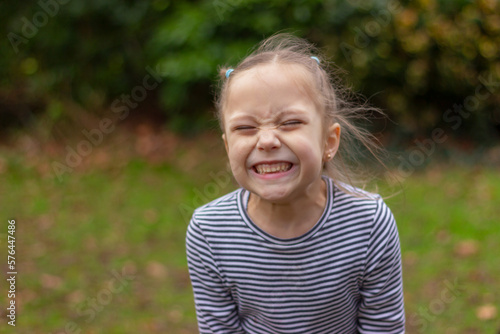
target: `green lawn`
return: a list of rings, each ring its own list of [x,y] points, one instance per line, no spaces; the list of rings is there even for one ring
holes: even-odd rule
[[[184,251],[184,240],[189,214],[195,206],[230,191],[235,186],[228,181],[223,148],[210,137],[176,146],[169,158],[152,163],[146,158],[135,156],[124,159],[112,150],[107,151],[108,163],[82,168],[63,176],[62,181],[53,177],[50,163],[55,159],[41,154],[36,157],[6,148],[0,148],[0,209],[3,228],[0,232],[2,252],[7,253],[7,219],[16,219],[16,252],[17,270],[16,295],[17,315],[15,331],[2,322],[0,329],[1,333],[196,333],[196,322]],[[500,329],[500,314],[487,314],[500,307],[500,264],[498,252],[500,240],[500,175],[498,170],[484,169],[470,170],[456,167],[440,166],[413,174],[402,183],[402,193],[387,200],[398,222],[403,254],[406,309],[409,333],[498,333]],[[7,291],[3,283],[0,297],[2,318],[6,319]],[[7,271],[5,255],[3,267]]]

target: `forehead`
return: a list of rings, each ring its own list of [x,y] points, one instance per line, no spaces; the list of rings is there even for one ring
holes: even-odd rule
[[[237,87],[247,84],[252,84],[263,85],[269,87],[274,87],[280,85],[293,85],[302,90],[311,89],[314,85],[313,79],[311,74],[304,66],[297,64],[278,64],[266,64],[258,65],[252,68],[237,74],[229,86],[229,93]]]
[[[243,72],[234,77],[228,88],[225,102],[223,110],[223,117],[226,118],[235,112],[240,111],[255,111],[261,108],[270,110],[273,109],[288,108],[287,104],[300,103],[314,104],[318,110],[318,92],[314,89],[315,85],[312,75],[304,66],[295,64],[266,64],[259,65]]]

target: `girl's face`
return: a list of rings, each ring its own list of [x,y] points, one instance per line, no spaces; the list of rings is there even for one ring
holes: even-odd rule
[[[304,196],[309,197],[314,196],[314,192],[321,188],[321,178],[323,163],[332,158],[338,147],[340,128],[337,123],[325,130],[322,113],[318,108],[310,94],[310,87],[314,87],[309,73],[299,65],[279,65],[267,64],[261,65],[241,73],[231,82],[223,112],[224,126],[224,142],[233,174],[239,184],[264,200],[276,203],[287,203]]]

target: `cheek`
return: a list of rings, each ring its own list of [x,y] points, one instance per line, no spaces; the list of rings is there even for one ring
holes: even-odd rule
[[[313,147],[309,147],[307,150],[303,151],[302,160],[303,164],[308,166],[311,168],[315,169],[320,168],[318,167],[322,165],[322,156],[321,152],[318,148],[317,146]]]
[[[228,157],[233,173],[241,172],[241,169],[244,168],[247,155],[248,155],[248,150],[247,145],[241,141],[228,141]]]
[[[228,140],[228,145],[230,153],[231,154],[240,155],[244,155],[249,153],[247,152],[251,150],[255,147],[256,141],[257,140],[253,137],[249,137],[241,136],[234,135],[236,136],[230,138],[230,140]]]
[[[300,155],[306,162],[311,163],[321,162],[322,156],[322,145],[323,141],[318,134],[307,133],[302,136],[294,138],[292,142],[293,147],[297,150],[296,154]]]

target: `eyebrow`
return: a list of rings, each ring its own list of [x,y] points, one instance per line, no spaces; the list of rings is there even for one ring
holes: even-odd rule
[[[273,116],[273,119],[280,119],[285,117],[283,116],[308,116],[306,110],[296,108],[282,107],[284,108],[280,108]],[[235,112],[237,113],[226,120],[229,122],[234,122],[244,120],[257,120],[256,116],[252,114],[246,113],[242,115],[241,116],[239,112]]]
[[[273,118],[275,120],[281,120],[285,118],[290,118],[297,117],[304,118],[309,121],[309,113],[305,109],[294,107],[285,107],[280,109],[275,113],[275,114]]]
[[[242,115],[238,113],[235,114],[237,115],[232,115],[231,117],[227,118],[227,122],[234,122],[247,120],[251,120],[255,119],[255,116],[250,114],[244,114]]]
[[[299,115],[306,116],[308,115],[307,111],[303,109],[297,108],[284,107],[277,111],[276,115],[278,119],[279,118],[283,117],[285,115],[294,115],[301,116]]]

